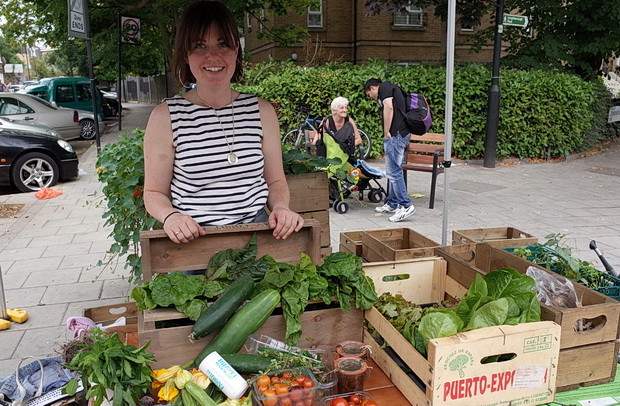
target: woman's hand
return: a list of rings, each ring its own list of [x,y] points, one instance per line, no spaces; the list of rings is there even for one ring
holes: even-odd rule
[[[298,232],[304,225],[304,219],[297,213],[285,208],[275,208],[269,215],[269,225],[273,230],[274,228],[273,235],[276,239],[285,239],[294,232]]]
[[[166,220],[164,224],[164,230],[172,242],[177,243],[187,243],[202,235],[206,234],[203,228],[190,216],[179,213],[175,213]]]

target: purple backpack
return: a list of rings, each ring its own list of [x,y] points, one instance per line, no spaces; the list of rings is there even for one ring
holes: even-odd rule
[[[406,109],[404,115],[407,126],[411,133],[417,135],[424,135],[432,126],[432,117],[430,108],[425,98],[422,94],[414,93],[405,94]]]

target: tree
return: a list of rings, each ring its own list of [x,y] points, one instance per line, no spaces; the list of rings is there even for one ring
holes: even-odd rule
[[[93,47],[93,57],[95,69],[95,76],[101,79],[114,80],[117,75],[118,53],[118,15],[133,16],[141,19],[141,42],[139,46],[122,46],[121,70],[126,74],[145,75],[165,73],[167,62],[171,56],[176,22],[183,9],[195,0],[89,0],[90,27]],[[1,0],[0,5],[0,14],[6,18],[0,28],[15,46],[33,45],[37,42],[43,41],[48,45],[57,49],[60,54],[55,60],[66,66],[67,71],[77,75],[88,75],[84,39],[68,39],[67,23],[57,23],[68,21],[67,0]],[[267,7],[267,14],[278,15],[285,15],[291,10],[297,12],[303,11],[317,0],[273,0],[267,3],[257,0],[228,0],[227,4],[236,16],[241,28],[246,13],[260,17],[260,10]],[[289,27],[285,30],[271,31],[265,30],[266,35],[272,35],[278,42],[297,41],[307,32],[299,27]]]
[[[601,62],[620,50],[620,1],[595,2],[588,0],[574,0],[570,2],[563,2],[555,0],[505,0],[504,12],[529,16],[528,30],[515,27],[504,27],[502,40],[509,43],[507,56],[502,59],[503,66],[525,69],[555,69],[577,74],[585,78],[597,75]],[[493,24],[475,35],[474,50],[488,42],[493,36],[496,3],[485,0],[457,0],[457,23],[475,26],[479,25],[481,17],[486,14],[491,14]],[[435,14],[447,21],[448,0],[366,0],[368,15],[375,15],[382,11],[395,12],[410,4],[421,7],[436,6]]]

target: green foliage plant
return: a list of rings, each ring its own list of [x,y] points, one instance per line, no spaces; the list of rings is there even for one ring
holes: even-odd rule
[[[151,374],[152,370],[149,363],[154,362],[155,358],[147,349],[150,342],[139,348],[132,345],[125,345],[115,333],[107,333],[97,328],[90,330],[88,335],[75,344],[79,350],[68,361],[68,368],[79,372],[85,388],[88,388],[86,395],[87,400],[93,398],[95,406],[100,406],[104,399],[112,401],[113,406],[133,406],[139,404],[138,400],[145,394],[149,394],[153,378]],[[64,389],[65,393],[74,394],[77,388],[77,381],[75,378],[68,382]],[[112,391],[113,395],[108,398],[107,389]]]
[[[94,202],[98,206],[103,205],[106,209],[103,215],[105,226],[113,227],[109,235],[114,241],[109,250],[109,254],[105,259],[98,262],[97,266],[109,265],[114,261],[126,257],[124,268],[130,271],[129,282],[136,282],[140,280],[142,273],[142,268],[140,252],[140,231],[152,229],[158,221],[149,215],[146,210],[143,199],[144,175],[143,144],[144,130],[136,129],[120,136],[119,142],[106,145],[102,150],[97,161],[98,180],[104,184],[103,191],[103,198]]]

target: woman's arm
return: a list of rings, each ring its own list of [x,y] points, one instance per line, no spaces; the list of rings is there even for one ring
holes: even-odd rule
[[[355,141],[355,146],[358,146],[362,144],[362,140],[357,126],[355,122],[352,118],[349,117],[349,121],[352,125],[354,131]]]
[[[163,223],[164,229],[171,240],[176,243],[185,242],[192,240],[200,235],[204,235],[204,230],[189,216],[181,214],[171,204],[171,185],[175,155],[175,151],[172,141],[172,129],[169,112],[166,104],[162,103],[153,110],[147,124],[144,139],[144,157],[145,173],[144,200],[145,206],[150,215]]]
[[[268,198],[267,205],[271,212],[269,216],[269,226],[274,229],[273,233],[274,237],[278,239],[287,237],[294,232],[298,231],[302,228],[304,221],[302,217],[289,209],[290,198],[290,194],[284,173],[282,161],[282,155],[279,131],[279,127],[275,111],[272,105],[263,99],[259,99],[259,107],[263,134],[262,147],[265,163],[265,169],[264,176],[268,186]]]

